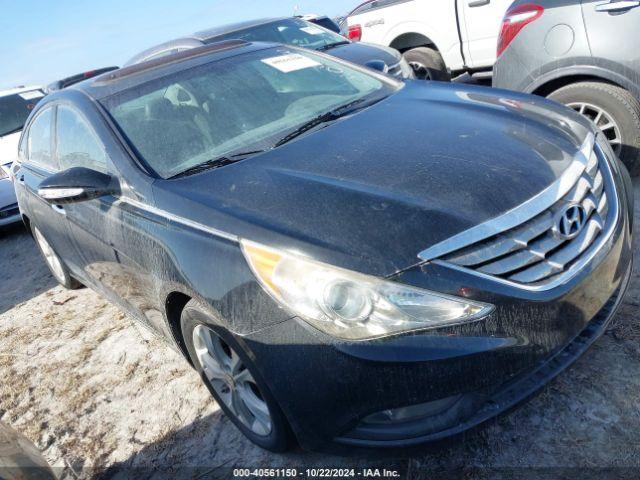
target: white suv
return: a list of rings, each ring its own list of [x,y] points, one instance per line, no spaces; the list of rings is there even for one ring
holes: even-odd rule
[[[14,189],[10,176],[11,164],[17,159],[19,139],[25,122],[31,111],[44,94],[40,87],[22,87],[9,90],[0,91],[0,227],[20,220],[20,216]]]
[[[438,80],[450,79],[449,73],[467,73],[490,72],[496,58],[497,39],[503,17],[512,0],[369,0],[354,9],[347,18],[350,39],[385,45],[401,51],[420,77]]]

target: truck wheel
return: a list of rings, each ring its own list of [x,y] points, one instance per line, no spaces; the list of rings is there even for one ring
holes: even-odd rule
[[[412,67],[417,78],[421,79],[443,81],[447,82],[452,80],[440,53],[431,48],[423,47],[418,47],[404,52],[403,56]]]
[[[626,166],[632,176],[640,175],[640,102],[626,90],[617,86],[601,82],[579,82],[562,87],[549,95],[550,99],[557,101],[575,110],[593,121],[601,130],[609,142],[614,151]]]

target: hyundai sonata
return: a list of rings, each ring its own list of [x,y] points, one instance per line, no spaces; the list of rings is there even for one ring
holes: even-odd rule
[[[295,440],[308,449],[351,447],[399,447],[437,440],[480,424],[524,399],[575,360],[604,331],[623,295],[631,270],[632,192],[628,174],[596,127],[577,113],[541,98],[479,87],[400,81],[316,52],[276,45],[231,41],[186,51],[118,70],[52,94],[38,104],[22,135],[16,185],[20,208],[55,278],[68,288],[90,285],[183,352],[233,423],[258,446],[282,452]]]

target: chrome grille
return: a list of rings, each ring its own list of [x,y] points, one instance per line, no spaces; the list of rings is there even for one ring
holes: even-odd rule
[[[549,208],[520,225],[440,257],[439,260],[495,277],[520,284],[535,285],[547,283],[568,270],[601,236],[610,222],[610,201],[615,201],[615,192],[610,192],[606,185],[613,185],[608,166],[603,168],[604,159],[598,148],[592,152],[582,173],[567,194]],[[559,215],[566,205],[581,204],[585,213],[585,225],[576,237],[568,240],[553,231]]]

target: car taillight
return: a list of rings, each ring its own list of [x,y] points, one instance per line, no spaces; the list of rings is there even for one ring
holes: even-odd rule
[[[362,37],[362,29],[361,25],[356,24],[358,25],[355,25],[349,26],[348,33],[348,38],[353,41],[360,41]]]
[[[509,9],[506,13],[503,19],[497,47],[497,56],[499,57],[505,50],[525,26],[541,17],[544,11],[543,7],[539,5],[530,3],[515,6]]]

